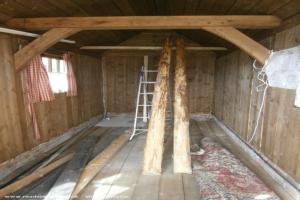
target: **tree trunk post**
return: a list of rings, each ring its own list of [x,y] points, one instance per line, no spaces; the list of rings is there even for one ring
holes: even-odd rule
[[[176,60],[175,73],[175,77],[174,90],[175,88],[174,97],[174,151],[173,159],[174,169],[174,173],[186,173],[190,174],[192,172],[191,167],[190,147],[189,130],[189,117],[188,104],[187,89],[186,72],[186,68],[184,58],[184,42],[183,38],[177,38],[176,43]]]
[[[161,174],[161,166],[163,154],[163,149],[165,129],[165,123],[168,92],[168,88],[169,86],[168,82],[169,78],[169,72],[171,56],[171,42],[169,38],[167,38],[164,45],[160,59],[157,77],[157,82],[155,85],[154,94],[152,102],[152,108],[151,117],[149,122],[148,131],[145,149],[144,153],[144,157],[143,170],[144,174]]]

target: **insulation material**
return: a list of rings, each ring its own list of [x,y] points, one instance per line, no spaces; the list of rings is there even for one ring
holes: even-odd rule
[[[274,87],[297,90],[296,94],[295,105],[300,107],[300,51],[300,46],[292,48],[283,50],[282,51],[272,52],[266,64],[265,68],[265,72],[268,78],[269,86]]]

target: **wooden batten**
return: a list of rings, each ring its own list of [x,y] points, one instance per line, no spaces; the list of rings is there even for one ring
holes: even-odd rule
[[[80,31],[80,29],[76,28],[56,28],[50,30],[39,37],[15,53],[14,57],[15,63],[15,67],[16,71],[20,71],[32,58],[48,49],[48,48],[56,43],[62,39],[67,37]]]
[[[191,167],[190,147],[189,132],[189,117],[188,104],[187,91],[186,68],[184,58],[184,40],[181,38],[177,38],[176,45],[177,46],[176,53],[175,75],[174,108],[174,155],[173,153],[174,159],[174,173],[186,173],[190,174],[192,172]]]
[[[262,45],[257,42],[241,32],[233,27],[205,27],[203,29],[216,35],[234,44],[247,53],[262,64],[264,64],[267,59],[269,56],[269,50]]]
[[[171,57],[171,41],[168,37],[164,43],[164,47],[160,59],[157,78],[157,82],[155,86],[153,99],[152,104],[152,108],[151,117],[149,122],[147,138],[144,153],[144,161],[143,170],[144,174],[160,174],[163,154],[163,150],[165,129],[165,124],[167,101],[169,83],[168,85],[169,76],[169,72]]]

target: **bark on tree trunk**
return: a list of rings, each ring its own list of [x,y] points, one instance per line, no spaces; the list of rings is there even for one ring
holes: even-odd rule
[[[152,104],[152,110],[151,117],[149,122],[148,131],[145,149],[144,154],[144,161],[143,170],[144,174],[161,174],[161,167],[163,152],[163,148],[165,129],[166,107],[167,105],[169,72],[171,56],[171,42],[169,38],[167,38],[164,44],[164,47],[160,59],[158,73],[157,78],[157,82],[155,86],[154,94]]]
[[[186,69],[184,58],[184,40],[181,38],[177,38],[176,43],[176,55],[175,78],[175,83],[174,90],[175,88],[174,97],[174,153],[173,157],[174,169],[174,173],[192,173],[191,166],[190,148],[189,131],[189,118],[188,105],[187,88],[186,73]]]

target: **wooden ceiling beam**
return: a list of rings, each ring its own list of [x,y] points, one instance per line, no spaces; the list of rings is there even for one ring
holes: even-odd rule
[[[56,28],[48,31],[18,51],[14,54],[14,59],[15,67],[16,71],[19,71],[24,68],[27,63],[34,57],[39,54],[40,54],[56,43],[62,39],[67,37],[80,31],[82,29],[74,28]]]
[[[238,30],[233,27],[205,27],[207,28],[203,28],[203,29],[220,37],[230,42],[238,47],[247,53],[252,57],[262,64],[264,64],[268,57],[269,57],[269,53],[270,51],[265,47]]]
[[[79,28],[87,30],[121,30],[144,29],[198,29],[204,27],[229,26],[241,29],[261,29],[277,27],[281,24],[281,20],[278,17],[269,15],[252,15],[248,16],[236,15],[220,15],[218,16],[126,16],[104,17],[55,17],[33,18],[15,18],[10,20],[6,23],[9,27],[36,30],[45,30],[55,28]]]
[[[151,50],[155,51],[157,50],[161,50],[164,48],[161,46],[127,46],[121,45],[123,46],[84,46],[79,49],[90,50]],[[193,46],[187,46],[186,45],[185,50],[192,51],[226,51],[227,49],[228,48],[222,47],[211,47]],[[177,47],[172,47],[172,50],[175,50],[176,48]]]

